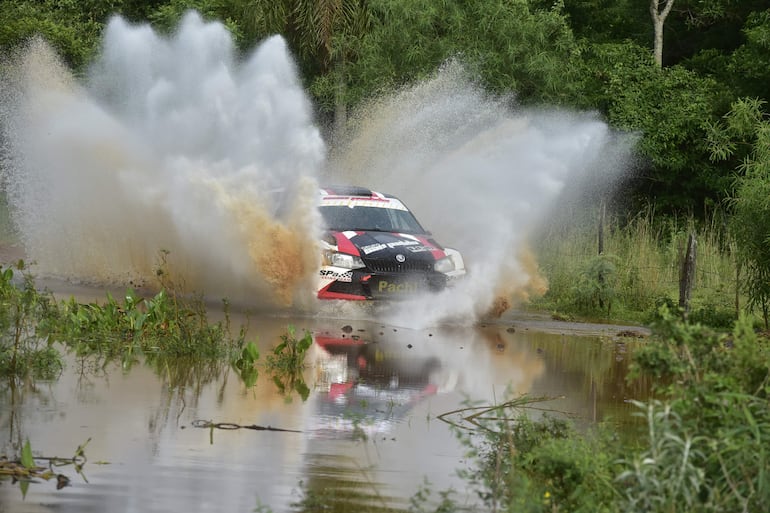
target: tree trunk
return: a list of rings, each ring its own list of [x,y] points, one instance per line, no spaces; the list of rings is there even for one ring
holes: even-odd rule
[[[655,61],[658,67],[662,68],[663,36],[663,31],[665,20],[669,14],[673,6],[674,0],[650,0],[650,12],[653,20],[654,28],[654,53]]]

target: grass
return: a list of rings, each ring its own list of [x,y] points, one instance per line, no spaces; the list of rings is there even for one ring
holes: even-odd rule
[[[603,254],[598,253],[598,222],[577,224],[553,223],[541,232],[536,245],[539,265],[549,284],[549,289],[545,296],[535,301],[533,306],[568,315],[578,315],[586,318],[650,322],[661,305],[679,305],[680,262],[690,233],[695,234],[697,243],[696,273],[690,305],[692,319],[713,325],[728,326],[736,319],[736,289],[737,283],[734,247],[726,236],[718,216],[706,223],[698,223],[692,218],[682,219],[672,218],[656,219],[651,208],[626,221],[611,218],[605,226]]]

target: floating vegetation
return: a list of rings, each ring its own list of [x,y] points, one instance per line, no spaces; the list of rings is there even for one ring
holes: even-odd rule
[[[493,425],[497,426],[501,423],[513,422],[526,410],[535,410],[549,412],[559,412],[555,410],[534,406],[538,404],[562,398],[543,396],[534,397],[524,395],[497,405],[488,405],[468,406],[440,414],[437,418],[459,429],[494,431]]]
[[[297,392],[304,402],[308,397],[310,390],[304,380],[302,373],[305,367],[305,356],[313,341],[311,332],[305,331],[303,338],[297,338],[294,326],[288,325],[286,334],[281,335],[281,341],[264,360],[264,366],[271,376],[273,382],[281,394],[289,400],[292,392]],[[259,375],[258,366],[260,355],[256,345],[252,342],[247,342],[233,360],[233,365],[247,387],[255,385]]]
[[[0,477],[11,477],[13,481],[19,483],[22,494],[25,498],[29,485],[39,479],[47,481],[55,479],[57,491],[70,484],[70,477],[58,471],[59,467],[72,465],[77,473],[87,482],[82,470],[87,460],[84,451],[86,445],[90,442],[90,437],[86,442],[78,447],[71,458],[37,456],[33,456],[30,441],[26,441],[18,458],[12,460],[5,456],[0,456]]]
[[[209,437],[210,445],[214,443],[214,429],[225,430],[231,430],[248,429],[256,431],[286,432],[295,433],[300,433],[303,431],[281,428],[277,428],[270,426],[263,426],[254,424],[250,425],[242,425],[234,423],[224,422],[215,423],[211,421],[201,420],[196,420],[192,422],[192,426],[197,428],[210,429]]]
[[[287,331],[289,332],[281,337],[282,342],[273,349],[273,353],[267,357],[267,367],[273,370],[292,372],[302,370],[304,364],[305,354],[312,344],[312,334],[306,330],[303,338],[297,338],[295,328],[289,325]]]
[[[235,423],[223,422],[216,423],[204,420],[196,420],[192,422],[193,427],[215,429],[227,430],[248,429],[258,431],[264,431],[287,432],[300,433],[303,431],[297,430],[273,427],[271,426],[264,426],[255,424],[247,425],[243,425]]]
[[[171,369],[170,360],[187,362],[185,368],[198,368],[197,360],[222,361],[232,365],[247,388],[255,385],[259,375],[257,364],[260,357],[259,350],[253,341],[246,341],[247,326],[242,326],[234,336],[231,330],[228,301],[224,300],[224,320],[209,322],[204,298],[182,294],[174,283],[166,278],[164,252],[158,272],[162,287],[153,297],[144,297],[131,287],[120,300],[108,293],[103,301],[84,304],[72,298],[57,303],[50,293],[37,291],[32,277],[21,260],[15,268],[0,268],[0,376],[28,376],[55,379],[63,367],[62,358],[57,345],[81,358],[96,358],[100,366],[117,359],[123,368],[128,368],[142,357],[157,369]],[[306,352],[312,344],[312,334],[307,331],[300,338],[290,324],[280,342],[264,360],[264,366],[270,373],[281,394],[289,397],[294,391],[305,401],[310,391],[302,376]],[[189,376],[180,376],[179,382],[189,381]]]

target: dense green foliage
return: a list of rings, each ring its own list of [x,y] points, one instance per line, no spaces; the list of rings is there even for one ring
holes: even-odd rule
[[[739,162],[740,171],[735,180],[736,193],[732,199],[731,231],[737,242],[741,267],[746,277],[744,287],[749,299],[749,306],[761,308],[766,328],[768,328],[770,309],[770,121],[763,111],[764,100],[739,100],[733,104],[732,109],[711,131],[711,142],[712,158],[722,160],[733,160]]]
[[[245,52],[269,35],[280,32],[290,45],[322,119],[329,120],[379,93],[430,75],[448,59],[460,59],[488,91],[513,95],[520,104],[553,104],[600,111],[613,126],[643,134],[638,153],[643,159],[635,190],[640,198],[654,199],[661,211],[690,211],[698,215],[729,196],[732,174],[741,171],[730,161],[711,161],[706,130],[730,109],[730,104],[743,98],[768,99],[770,11],[762,0],[677,0],[665,24],[664,69],[655,67],[652,56],[652,23],[647,2],[592,0],[443,1],[345,0],[322,2],[315,0],[91,0],[84,2],[5,0],[0,15],[0,48],[6,51],[18,46],[36,32],[45,36],[76,71],[85,69],[98,47],[101,30],[112,14],[119,14],[134,22],[150,22],[163,31],[173,30],[185,10],[196,9],[206,17],[224,22]]]

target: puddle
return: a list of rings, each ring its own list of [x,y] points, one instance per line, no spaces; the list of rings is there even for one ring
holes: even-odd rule
[[[288,325],[313,332],[314,342],[307,354],[307,367],[302,377],[309,390],[306,401],[288,385],[284,394],[272,375],[262,370],[255,386],[248,388],[227,365],[148,361],[125,368],[115,362],[102,367],[70,356],[64,373],[56,382],[27,383],[15,390],[5,383],[0,387],[0,446],[5,454],[15,454],[20,441],[30,439],[35,455],[69,457],[85,441],[87,461],[82,477],[66,466],[61,471],[69,476],[71,484],[57,491],[55,482],[32,482],[24,498],[19,486],[0,479],[0,501],[10,511],[148,511],[179,512],[195,510],[253,511],[260,507],[275,511],[310,511],[316,499],[340,511],[372,511],[389,508],[408,509],[410,499],[427,479],[435,492],[452,488],[460,504],[475,500],[455,472],[469,464],[450,424],[438,417],[472,404],[491,404],[524,394],[555,398],[538,406],[586,423],[614,419],[622,424],[630,412],[625,400],[642,392],[628,388],[624,381],[632,339],[612,335],[616,327],[604,327],[606,333],[570,331],[549,320],[510,316],[497,323],[470,328],[449,327],[427,330],[411,330],[374,321],[273,316],[250,319],[250,339],[256,339],[263,355],[279,342]]]

